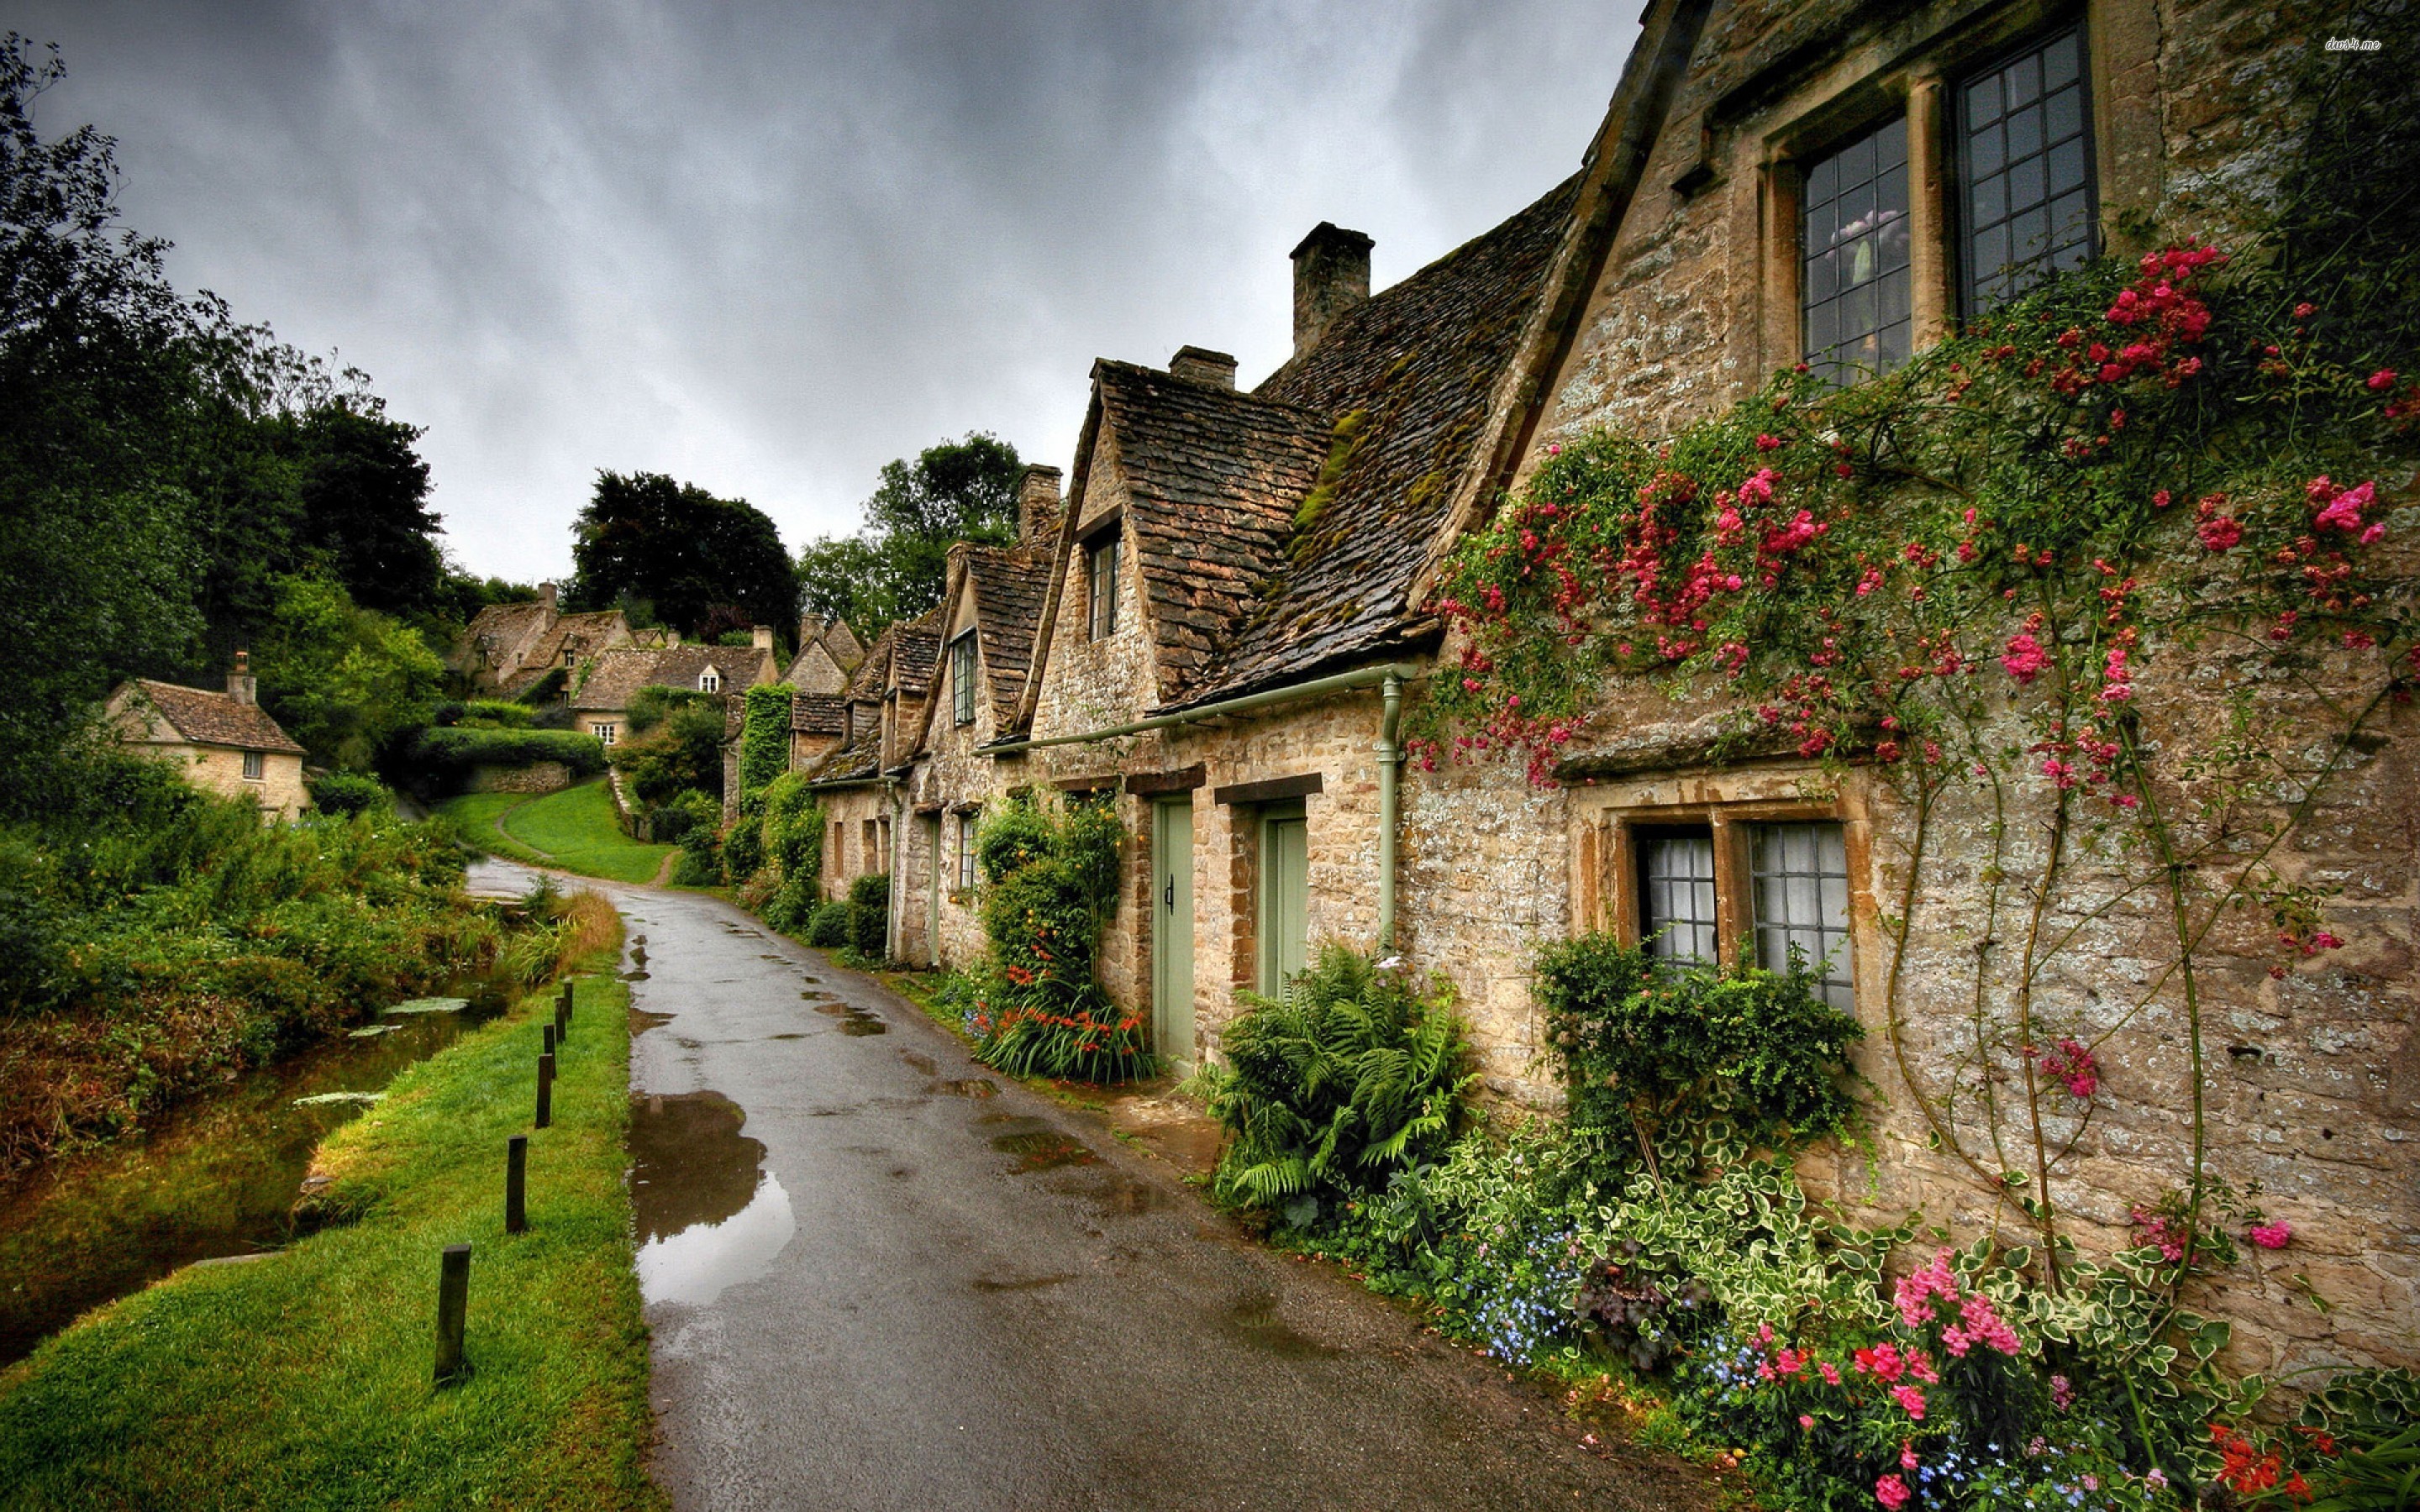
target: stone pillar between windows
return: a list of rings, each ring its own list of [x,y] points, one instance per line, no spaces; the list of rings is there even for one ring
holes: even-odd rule
[[[1763,284],[1768,300],[1762,323],[1766,360],[1761,365],[1766,371],[1797,363],[1804,356],[1801,301],[1802,256],[1800,243],[1800,171],[1795,162],[1783,155],[1768,161],[1762,177],[1763,211],[1767,262]]]
[[[1957,303],[1949,274],[1952,267],[1947,161],[1943,122],[1945,89],[1941,77],[1928,73],[1909,82],[1907,103],[1907,136],[1910,197],[1910,272],[1912,284],[1913,347],[1918,350],[1950,336],[1956,326]]]

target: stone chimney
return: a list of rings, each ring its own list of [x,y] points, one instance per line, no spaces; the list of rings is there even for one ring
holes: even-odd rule
[[[540,583],[537,590],[539,601],[548,611],[552,612],[558,609],[559,589],[556,583],[550,581]],[[1296,286],[1299,288],[1299,278]],[[1299,294],[1296,301],[1299,304]]]
[[[825,632],[826,623],[821,615],[810,612],[801,614],[799,625],[798,649],[802,652],[809,646],[820,641]]]
[[[1025,470],[1019,486],[1019,543],[1030,544],[1041,541],[1055,532],[1060,522],[1063,474],[1060,469],[1043,464],[1031,464]]]
[[[751,628],[752,647],[756,650],[768,652],[774,649],[774,630],[768,626],[757,625]]]
[[[1175,378],[1233,390],[1235,386],[1236,359],[1231,355],[1187,345],[1179,349],[1171,361],[1169,370]],[[1365,258],[1363,284],[1365,296],[1367,280]]]
[[[1372,237],[1360,232],[1342,228],[1323,221],[1294,250],[1294,353],[1297,358],[1311,348],[1339,316],[1370,297]]]
[[[227,695],[236,702],[245,704],[256,704],[256,680],[249,668],[248,651],[239,650],[234,653],[233,666],[226,679]]]

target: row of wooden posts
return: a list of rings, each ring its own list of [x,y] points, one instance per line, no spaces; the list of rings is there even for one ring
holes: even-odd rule
[[[467,1376],[471,1371],[464,1350],[472,1245],[466,1242],[445,1246],[441,1257],[434,1378],[441,1386]],[[566,1041],[574,1008],[574,983],[567,980],[560,984],[551,1023],[542,1025],[542,1050],[537,1059],[534,1128],[550,1128],[558,1046]],[[507,1139],[504,1225],[508,1234],[523,1233],[528,1227],[526,1202],[528,1134],[514,1134]]]

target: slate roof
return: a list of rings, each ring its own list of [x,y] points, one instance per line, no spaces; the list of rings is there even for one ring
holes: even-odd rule
[[[617,637],[627,638],[628,632],[621,610],[608,610],[556,615],[552,625],[543,628],[523,652],[519,669],[500,680],[500,690],[511,694],[537,681],[563,663],[563,653],[568,648],[576,661],[608,647]]]
[[[841,696],[798,692],[793,694],[790,727],[793,733],[841,736],[845,731],[846,700]]]
[[[1049,557],[1023,548],[974,548],[968,549],[968,570],[997,727],[1005,730],[1013,719],[1028,676],[1049,578]]]
[[[1162,700],[1172,702],[1203,680],[1218,640],[1254,609],[1260,589],[1285,565],[1284,550],[1301,501],[1311,492],[1331,452],[1331,424],[1311,409],[1144,367],[1104,361],[1094,367],[1104,435],[1112,437],[1137,545],[1137,563],[1158,643]]]
[[[133,679],[132,684],[176,733],[190,742],[268,752],[305,754],[304,748],[291,739],[266,711],[255,703],[241,702],[226,693],[146,679]]]
[[[877,636],[851,674],[845,696],[856,700],[880,702],[894,688],[902,693],[922,696],[930,685],[939,646],[941,611],[938,607],[910,621],[894,624]]]
[[[771,653],[752,647],[684,645],[665,648],[614,648],[598,653],[584,682],[568,702],[578,710],[625,710],[641,688],[657,685],[695,690],[699,675],[710,666],[722,674],[722,691],[734,692],[774,678]]]
[[[1483,437],[1496,388],[1512,363],[1570,225],[1581,180],[1576,175],[1513,217],[1411,276],[1340,315],[1312,349],[1277,370],[1248,397],[1320,418],[1320,468],[1334,455],[1342,466],[1311,519],[1295,532],[1260,602],[1230,628],[1180,698],[1187,703],[1234,695],[1421,640],[1432,627],[1407,602],[1409,591],[1448,516],[1456,487]],[[1311,492],[1304,486],[1284,496],[1290,515]]]

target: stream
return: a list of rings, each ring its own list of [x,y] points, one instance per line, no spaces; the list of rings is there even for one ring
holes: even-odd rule
[[[502,1011],[504,998],[491,984],[465,981],[442,990],[471,1002],[463,1011],[376,1016],[364,1028],[390,1026],[381,1032],[335,1039],[186,1101],[135,1136],[87,1151],[56,1157],[0,1188],[0,1367],[26,1355],[40,1340],[93,1306],[137,1290],[186,1264],[271,1253],[292,1238],[289,1214],[318,1143],[366,1105],[358,1100],[298,1105],[297,1099],[344,1092],[377,1092],[398,1072]]]

